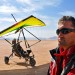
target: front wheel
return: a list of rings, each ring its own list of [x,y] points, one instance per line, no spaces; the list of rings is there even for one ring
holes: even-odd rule
[[[30,57],[30,64],[33,68],[34,67],[36,63],[35,59]]]
[[[10,58],[5,56],[4,60],[5,64],[8,64],[9,60],[9,59]]]

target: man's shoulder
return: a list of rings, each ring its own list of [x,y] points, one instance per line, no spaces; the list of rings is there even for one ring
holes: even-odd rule
[[[59,53],[59,47],[56,47],[56,48],[49,50],[50,54],[54,60],[55,59],[56,59],[55,55],[53,54],[58,53]]]
[[[56,48],[49,50],[50,54],[59,53],[59,47],[56,47]]]

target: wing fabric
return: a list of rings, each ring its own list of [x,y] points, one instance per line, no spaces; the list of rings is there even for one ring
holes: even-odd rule
[[[22,20],[11,26],[7,28],[0,32],[0,37],[6,34],[15,30],[16,30],[20,29],[24,27],[28,27],[41,26],[45,26],[45,23],[44,22],[37,18],[32,15],[30,16],[29,17]]]

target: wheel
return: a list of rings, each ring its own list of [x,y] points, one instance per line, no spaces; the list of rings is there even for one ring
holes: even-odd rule
[[[30,64],[33,68],[35,66],[36,62],[34,59],[35,58],[30,57]]]
[[[9,60],[9,59],[10,58],[5,56],[4,60],[5,64],[8,64]]]

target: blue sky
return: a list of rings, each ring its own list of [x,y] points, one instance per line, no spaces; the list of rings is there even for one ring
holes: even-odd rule
[[[57,24],[59,19],[60,18],[64,15],[74,16],[75,18],[75,0],[13,0],[15,1],[11,0],[1,0],[0,3],[0,31],[16,23],[12,17],[11,15],[12,13],[15,17],[17,21],[19,21],[31,15],[33,15],[38,18],[42,20],[47,25],[43,27],[37,27],[27,28],[27,29],[38,37],[45,38],[49,39],[50,37],[55,36],[56,36],[56,32],[55,32],[57,28]],[[31,37],[30,36],[29,34],[25,32],[27,37]]]

